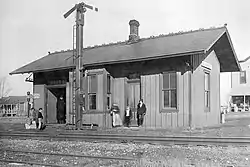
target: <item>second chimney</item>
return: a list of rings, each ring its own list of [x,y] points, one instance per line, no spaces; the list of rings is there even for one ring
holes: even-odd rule
[[[139,29],[139,25],[140,25],[138,21],[136,20],[131,20],[129,21],[130,29],[129,42],[135,42],[139,40],[139,34],[138,36]]]

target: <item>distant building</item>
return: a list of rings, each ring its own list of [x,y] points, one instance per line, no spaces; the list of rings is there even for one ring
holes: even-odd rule
[[[0,98],[0,117],[7,116],[5,117],[22,116],[27,116],[27,101],[26,96],[8,96],[10,97],[6,97]]]
[[[82,77],[82,83],[84,88],[81,100],[84,107],[83,116],[82,120],[84,124],[97,124],[102,127],[111,127],[111,118],[109,114],[109,110],[112,103],[117,103],[121,111],[121,116],[123,117],[126,106],[130,106],[133,113],[132,123],[136,121],[136,109],[139,99],[143,99],[147,107],[147,111],[143,127],[158,128],[198,126],[208,126],[220,123],[220,72],[225,72],[240,71],[240,67],[226,26],[217,28],[203,29],[186,32],[173,33],[145,38],[139,38],[139,22],[131,19],[130,24],[130,33],[127,41],[114,43],[91,47],[83,48],[84,54],[83,61],[85,73]],[[57,110],[56,106],[58,98],[62,95],[66,105],[66,122],[70,124],[75,124],[75,107],[75,97],[74,90],[76,89],[74,76],[75,66],[73,59],[74,52],[70,50],[52,53],[20,68],[10,73],[11,74],[33,73],[34,83],[33,92],[39,96],[34,99],[34,108],[44,108],[44,119],[46,123],[57,123]]]
[[[231,75],[231,88],[230,95],[231,99],[230,100],[231,106],[236,105],[237,105],[238,111],[249,111],[250,101],[250,56],[245,59],[240,61],[239,62],[242,69],[240,72],[232,72]]]

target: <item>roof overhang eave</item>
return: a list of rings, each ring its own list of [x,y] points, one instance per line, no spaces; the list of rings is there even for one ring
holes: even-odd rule
[[[242,72],[242,69],[239,63],[239,60],[238,59],[234,48],[229,34],[227,30],[226,33],[226,34],[228,38],[230,45],[232,49],[235,60],[236,60],[237,66],[240,72],[241,70]]]
[[[85,67],[99,66],[106,65],[116,64],[127,63],[136,62],[152,60],[167,58],[179,57],[184,56],[188,56],[196,54],[204,54],[205,52],[205,50],[199,50],[197,51],[187,52],[183,53],[169,54],[151,57],[150,57],[135,59],[121,60],[117,61],[101,62],[89,64],[85,64]]]
[[[30,70],[24,71],[26,70],[22,71],[16,71],[18,72],[12,71],[14,72],[9,73],[9,75],[20,74],[30,73],[45,72],[53,71],[62,70],[72,69],[76,67],[74,66],[69,66],[65,67],[55,68],[48,69],[34,70]]]
[[[195,51],[187,52],[182,53],[168,54],[151,57],[142,58],[134,59],[130,59],[114,61],[108,61],[93,63],[84,64],[85,67],[89,67],[98,66],[114,64],[124,63],[128,63],[135,62],[151,60],[167,58],[178,57],[184,56],[188,56],[196,54],[204,54],[205,52],[205,50],[199,50]],[[16,70],[10,73],[9,74],[9,75],[20,74],[30,73],[45,72],[53,71],[58,70],[62,70],[73,69],[76,67],[74,66],[66,66],[68,67],[52,68],[48,69],[34,70]]]
[[[229,34],[227,29],[225,29],[225,31],[219,36],[218,37],[205,51],[205,53],[207,53],[211,51],[211,49],[212,51],[215,44],[216,46],[216,42],[221,39],[224,34],[225,34],[227,38],[229,43],[232,50],[232,53],[233,57],[236,61],[237,70],[230,70],[220,71],[223,72],[230,72],[241,71],[241,67],[239,63],[239,61],[236,55],[235,49],[234,48]]]

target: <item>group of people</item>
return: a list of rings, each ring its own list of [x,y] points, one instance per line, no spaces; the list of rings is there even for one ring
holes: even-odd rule
[[[112,127],[118,127],[123,125],[122,121],[120,117],[120,110],[117,104],[113,104],[110,111],[110,115],[112,116]],[[143,124],[144,117],[146,113],[146,108],[145,103],[144,105],[142,98],[139,102],[137,106],[137,123],[138,127],[141,127]],[[133,117],[131,108],[128,106],[127,106],[124,113],[124,126],[129,127],[131,122],[132,117]]]
[[[33,108],[31,108],[31,116],[28,122],[28,123],[25,124],[25,128],[28,129],[37,129],[42,130],[46,127],[43,122],[43,117],[42,113],[43,109],[41,108],[40,107],[38,111]],[[120,110],[117,104],[113,104],[110,111],[110,115],[112,116],[112,127],[118,127],[123,125],[123,123],[120,116]],[[141,127],[143,124],[144,117],[146,113],[146,107],[141,98],[137,106],[137,123],[138,127]],[[64,105],[65,105],[62,98],[59,99],[63,102],[57,104],[57,108],[59,112],[57,113],[57,117],[58,123],[64,123],[65,119],[65,113],[61,111],[64,111]],[[124,113],[124,126],[129,127],[133,116],[131,108],[128,105]]]
[[[37,129],[41,130],[45,129],[46,125],[44,125],[43,121],[43,117],[42,113],[43,109],[41,108],[39,108],[38,112],[36,109],[32,108],[31,109],[31,116],[28,122],[28,123],[25,124],[25,128],[28,129]]]

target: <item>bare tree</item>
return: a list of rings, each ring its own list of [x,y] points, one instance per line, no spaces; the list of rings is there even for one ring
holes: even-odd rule
[[[0,77],[0,98],[5,97],[7,97],[11,91],[11,89],[8,84],[7,81],[7,77]]]

